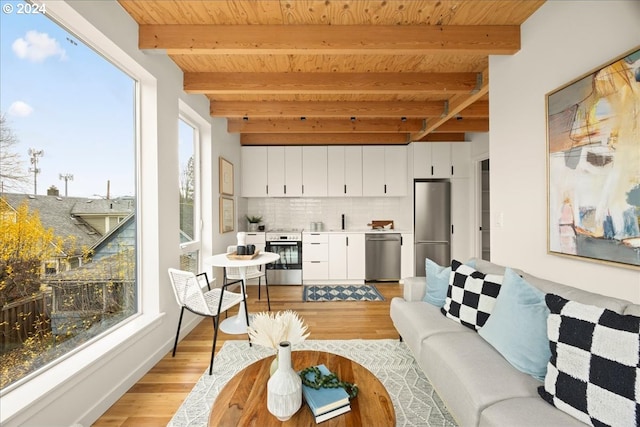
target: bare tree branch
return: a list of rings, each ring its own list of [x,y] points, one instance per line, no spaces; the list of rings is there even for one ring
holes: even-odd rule
[[[9,191],[24,192],[29,182],[29,176],[25,168],[23,168],[21,156],[14,150],[19,141],[13,130],[9,126],[5,114],[0,114],[0,190],[5,192]]]

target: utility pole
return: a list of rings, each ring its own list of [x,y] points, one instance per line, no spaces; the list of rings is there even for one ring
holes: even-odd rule
[[[29,168],[29,172],[33,172],[34,176],[34,195],[37,195],[37,175],[42,171],[38,167],[38,158],[44,156],[44,150],[36,150],[31,148],[27,151],[30,157],[30,161],[33,166],[32,168]]]
[[[65,181],[65,197],[68,197],[68,181],[73,181],[74,177],[73,174],[67,173],[65,174],[59,174],[59,179]]]

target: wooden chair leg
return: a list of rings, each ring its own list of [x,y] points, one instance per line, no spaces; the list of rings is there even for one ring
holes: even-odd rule
[[[172,355],[172,357],[175,357],[177,346],[179,338],[179,334],[181,326],[182,318],[183,320],[184,306],[183,308],[182,306],[177,330]]]

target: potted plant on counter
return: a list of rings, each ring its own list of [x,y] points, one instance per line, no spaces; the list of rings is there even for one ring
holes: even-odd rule
[[[248,231],[249,231],[253,232],[258,230],[258,225],[261,221],[262,220],[262,216],[258,216],[246,215],[246,218],[248,222]]]

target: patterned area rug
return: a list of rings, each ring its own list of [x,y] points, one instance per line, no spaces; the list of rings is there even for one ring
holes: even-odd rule
[[[303,286],[303,301],[319,302],[324,301],[384,301],[384,297],[380,293],[374,285],[366,285],[307,285]]]
[[[382,340],[308,340],[300,344],[295,345],[294,350],[317,350],[331,352],[356,361],[376,375],[384,385],[392,399],[396,414],[397,426],[444,427],[456,427],[455,422],[421,370],[405,343],[390,339]],[[199,380],[168,425],[170,427],[194,427],[207,426],[213,401],[224,386],[236,373],[253,362],[275,354],[273,350],[260,346],[249,347],[247,341],[227,341],[216,356],[212,375],[208,376],[208,369]]]

